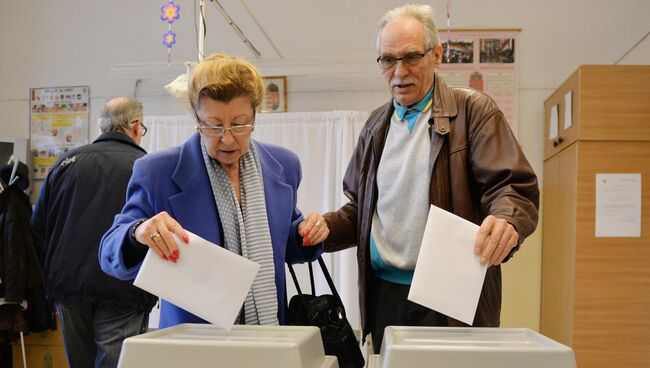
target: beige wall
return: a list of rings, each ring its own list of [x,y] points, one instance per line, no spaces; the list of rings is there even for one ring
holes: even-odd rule
[[[540,299],[541,275],[541,230],[539,227],[536,232],[526,240],[521,249],[514,257],[502,267],[503,275],[503,300],[501,322],[501,327],[527,327],[539,331]]]

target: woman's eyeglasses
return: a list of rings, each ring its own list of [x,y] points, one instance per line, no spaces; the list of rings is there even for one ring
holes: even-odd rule
[[[220,126],[213,126],[205,125],[200,123],[196,125],[195,129],[202,134],[208,136],[220,136],[224,135],[226,131],[230,131],[232,135],[237,136],[246,135],[253,131],[254,124],[247,124],[235,125],[231,127],[227,128]]]

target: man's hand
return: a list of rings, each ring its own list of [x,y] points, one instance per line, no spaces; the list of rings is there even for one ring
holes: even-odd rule
[[[518,243],[518,234],[513,226],[505,220],[499,219],[492,215],[490,215],[484,219],[481,225],[475,241],[474,250],[476,255],[481,255],[480,260],[480,264],[487,264],[488,266],[499,265],[510,252]]]

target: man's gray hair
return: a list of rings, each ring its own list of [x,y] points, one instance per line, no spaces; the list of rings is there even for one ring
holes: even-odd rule
[[[412,4],[408,4],[392,9],[385,13],[378,23],[376,43],[377,53],[381,52],[380,48],[381,36],[382,31],[386,24],[398,17],[408,17],[417,19],[424,26],[425,40],[425,48],[428,49],[438,46],[440,43],[438,32],[435,24],[433,8],[428,5]]]
[[[127,132],[130,128],[130,124],[143,117],[143,105],[137,100],[130,97],[117,97],[106,102],[101,113],[100,122],[100,128],[103,133],[111,131],[116,131]]]

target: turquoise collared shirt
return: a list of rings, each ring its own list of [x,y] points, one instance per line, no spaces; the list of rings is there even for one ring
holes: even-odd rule
[[[399,120],[404,120],[405,116],[406,117],[408,129],[411,134],[418,118],[421,112],[426,112],[431,107],[432,103],[433,86],[430,91],[418,102],[414,105],[410,107],[404,107],[398,104],[394,98],[393,101],[393,105],[395,109],[395,113]]]

